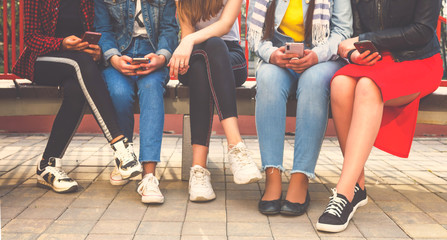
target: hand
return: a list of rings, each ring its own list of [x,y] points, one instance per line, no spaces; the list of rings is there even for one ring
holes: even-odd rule
[[[298,55],[296,54],[285,54],[285,46],[281,47],[276,50],[271,54],[269,62],[282,68],[286,68],[286,64],[288,64],[291,58],[298,57]]]
[[[164,66],[166,62],[166,58],[162,55],[158,55],[154,53],[151,53],[144,56],[144,57],[149,59],[149,63],[147,64],[140,64],[139,67],[136,72],[137,75],[146,75]],[[144,70],[139,70],[141,69],[146,69]]]
[[[353,38],[350,38],[343,41],[339,44],[338,48],[338,52],[339,56],[343,58],[347,58],[347,55],[350,50],[355,49],[354,43],[359,41],[359,38],[357,37]]]
[[[87,48],[82,51],[85,52],[91,55],[94,61],[96,61],[100,60],[102,54],[101,49],[99,45],[91,44],[89,44]]]
[[[110,58],[110,62],[113,67],[123,74],[129,76],[133,76],[137,75],[136,70],[141,66],[137,65],[131,65],[132,59],[131,57],[125,55],[121,56],[115,55]]]
[[[178,78],[178,74],[185,74],[189,68],[189,61],[190,57],[194,44],[194,43],[191,39],[186,36],[181,41],[179,45],[174,52],[168,65],[169,68],[170,66],[170,76],[174,78]]]
[[[86,42],[82,42],[82,39],[79,38],[73,35],[72,35],[65,38],[64,39],[62,43],[62,49],[65,50],[76,51],[80,51],[85,49],[88,47],[88,43]]]
[[[312,66],[318,63],[318,57],[314,51],[307,49],[304,50],[304,55],[302,58],[298,59],[294,58],[289,60],[289,61],[286,65],[287,68],[289,68],[298,73],[301,73]]]
[[[381,59],[381,55],[377,52],[375,52],[370,55],[370,51],[368,50],[360,54],[356,49],[351,55],[351,61],[356,64],[360,65],[364,65],[371,66],[375,64],[376,64],[377,61]]]

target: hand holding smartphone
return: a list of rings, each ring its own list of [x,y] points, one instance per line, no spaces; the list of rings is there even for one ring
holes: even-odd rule
[[[298,58],[302,58],[304,55],[304,45],[303,43],[287,42],[285,45],[285,53],[288,54],[297,54],[298,56]]]
[[[370,51],[369,55],[368,56],[376,52],[378,52],[377,48],[375,46],[371,41],[367,40],[362,40],[364,41],[355,42],[354,44],[355,48],[360,52],[358,53],[362,53],[368,50]]]
[[[101,33],[86,31],[83,36],[82,38],[82,42],[88,42],[89,44],[98,45],[99,41],[101,37]]]
[[[132,65],[148,64],[150,61],[150,59],[148,58],[144,58],[145,57],[141,58],[132,58],[131,66]],[[136,70],[138,71],[142,71],[147,70],[143,67],[141,67]]]

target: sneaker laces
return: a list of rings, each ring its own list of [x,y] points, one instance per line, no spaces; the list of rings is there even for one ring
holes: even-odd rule
[[[250,158],[251,154],[243,144],[239,144],[235,145],[229,149],[228,154],[232,154],[236,157],[234,158],[238,164],[239,167],[242,168],[248,165],[252,165],[253,163]]]
[[[206,178],[206,176],[208,176],[210,175],[208,171],[205,170],[207,169],[201,168],[193,168],[192,174],[192,178],[191,180],[192,184],[196,185],[200,185],[206,187],[208,182]]]
[[[334,187],[332,190],[333,194],[334,195],[330,197],[330,201],[326,208],[325,212],[336,216],[339,217],[341,216],[342,211],[346,205],[347,203],[347,201],[337,196],[337,191]]]
[[[136,157],[134,153],[133,147],[131,143],[127,143],[127,145],[124,150],[116,151],[115,150],[115,155],[118,159],[122,161],[122,165],[124,168],[124,166],[128,167],[130,166],[125,166],[129,163],[136,160]],[[132,166],[136,164],[132,164],[131,166]]]
[[[69,181],[73,180],[67,175],[67,173],[60,168],[57,167],[47,166],[46,169],[55,176],[58,181]]]
[[[158,189],[159,182],[157,178],[154,175],[150,174],[146,174],[143,179],[139,182],[139,187],[138,185],[137,191],[138,193],[143,194],[144,190],[146,189],[150,191],[157,192],[159,192],[159,187]]]

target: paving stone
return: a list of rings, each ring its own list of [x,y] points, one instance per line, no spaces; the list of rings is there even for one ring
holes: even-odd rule
[[[93,220],[91,221],[97,220],[102,216],[105,210],[105,208],[79,208],[69,207],[59,218],[59,220]]]
[[[147,239],[154,240],[179,240],[182,238],[179,236],[166,236],[144,235],[134,235],[136,236],[132,239],[135,240],[149,240]],[[199,239],[201,238],[197,238],[195,239]],[[195,237],[197,237],[196,235]]]
[[[211,237],[203,235],[204,236],[192,236],[186,235],[181,237],[181,240],[211,240],[209,239],[216,240],[227,240],[227,236],[226,235],[220,236],[213,236]],[[152,238],[150,239],[152,240]]]
[[[13,219],[7,224],[2,229],[2,233],[41,233],[54,221],[52,220],[48,220],[44,219],[37,221],[33,219]]]
[[[421,212],[388,212],[387,214],[400,226],[404,224],[435,224],[436,222],[430,216],[425,213]]]
[[[234,236],[228,236],[228,240],[273,240],[273,238],[271,237],[250,237]],[[280,238],[274,238],[277,239],[282,239]],[[293,238],[296,239],[298,238]]]
[[[444,212],[428,212],[430,213],[426,213],[436,221],[441,224],[447,224],[447,214]]]
[[[227,232],[228,236],[243,236],[264,237],[271,237],[272,235],[270,228],[268,223],[249,223],[233,222],[229,222],[227,225]]]
[[[33,240],[38,238],[39,234],[27,233],[6,233],[2,232],[2,238],[5,240]]]
[[[100,234],[125,234],[123,235],[131,234],[135,234],[136,231],[140,223],[140,221],[133,221],[129,220],[123,221],[117,219],[115,220],[100,220],[94,227],[91,231],[91,233]]]
[[[182,232],[182,236],[190,235],[195,236],[225,236],[226,234],[226,223],[224,222],[192,222],[186,221],[183,225]],[[213,237],[210,238],[214,239]]]
[[[278,237],[287,236],[292,237],[296,236],[309,237],[317,237],[317,235],[311,223],[309,222],[307,223],[272,223],[270,224],[273,235],[273,236]]]
[[[1,210],[1,218],[10,219],[15,218],[17,216],[27,208],[27,207],[24,206],[20,207],[3,207],[2,205]]]
[[[133,236],[134,235],[130,235],[112,234],[114,235],[108,234],[89,234],[86,240],[130,240],[134,239]],[[150,239],[152,240],[152,238],[147,238],[145,239]]]
[[[66,207],[63,207],[55,206],[53,207],[29,207],[23,211],[20,215],[15,218],[20,219],[33,219],[37,220],[46,219],[52,219],[54,220],[58,218],[66,209]]]
[[[425,212],[429,213],[436,212],[442,212],[447,214],[447,202],[417,202],[414,204]]]
[[[93,200],[89,198],[77,198],[71,203],[70,207],[77,208],[105,208],[111,203],[113,199],[101,198],[97,198]]]
[[[50,226],[49,226],[45,233],[52,234],[88,234],[96,223],[96,221],[78,220],[57,220]]]
[[[375,201],[376,204],[386,212],[421,212],[421,210],[415,206],[415,205],[408,201],[403,202],[399,201]]]
[[[136,233],[136,235],[149,235],[176,236],[180,236],[182,229],[183,222],[141,222]]]
[[[226,213],[225,209],[219,210],[214,210],[206,209],[206,207],[202,209],[189,209],[187,210],[186,215],[185,222],[210,222],[221,223],[221,222],[225,223],[226,221]]]
[[[60,239],[67,240],[83,240],[86,238],[87,234],[50,234],[44,233],[46,234],[42,234],[38,239],[39,240],[62,240]]]
[[[357,227],[364,237],[368,238],[377,237],[398,238],[405,238],[407,235],[395,224],[391,221],[390,222],[383,223],[385,222],[380,223],[374,222],[364,222],[356,224]]]
[[[435,224],[402,224],[404,225],[400,225],[403,229],[410,237],[415,238],[442,238],[446,239],[447,237],[447,229],[443,228],[441,225]]]

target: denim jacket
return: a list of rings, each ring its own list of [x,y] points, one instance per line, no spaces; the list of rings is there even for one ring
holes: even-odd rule
[[[352,23],[352,13],[350,0],[330,0],[331,5],[330,14],[331,12],[330,29],[330,35],[326,44],[318,46],[310,46],[311,50],[315,52],[318,57],[318,62],[324,62],[330,60],[334,60],[338,58],[337,52],[339,43],[351,36],[353,32]],[[289,4],[289,0],[276,0],[275,21],[275,26],[274,24],[275,31],[271,40],[262,40],[255,52],[263,61],[268,63],[271,55],[278,48],[285,45],[286,42],[295,42],[292,38],[281,33],[277,30],[282,21]],[[302,0],[303,11],[305,16],[309,5],[306,0]],[[249,9],[248,18],[251,18],[255,4],[251,4]]]
[[[95,10],[95,18],[94,23],[97,31],[102,34],[99,44],[103,52],[103,57],[107,66],[108,60],[114,55],[121,56],[121,53],[128,48],[131,43],[135,16],[135,0],[94,0]],[[145,0],[141,0],[142,14],[145,27],[149,36],[149,41],[154,49],[156,50],[156,54],[165,56],[167,64],[173,52],[178,44],[178,36],[179,28],[175,16],[176,8],[174,0],[155,0],[149,1]]]

